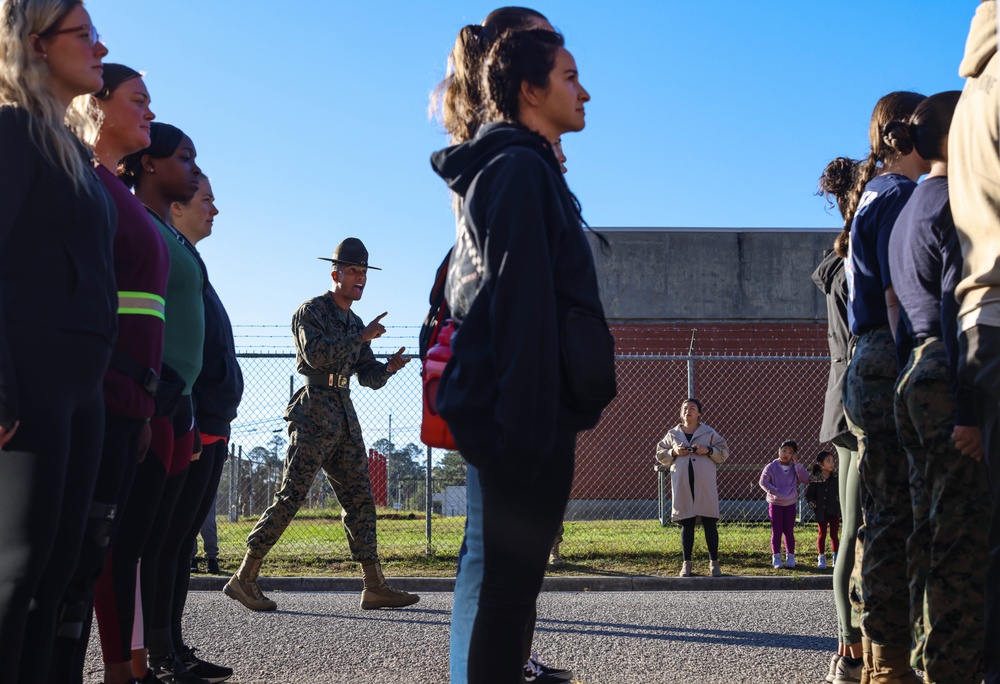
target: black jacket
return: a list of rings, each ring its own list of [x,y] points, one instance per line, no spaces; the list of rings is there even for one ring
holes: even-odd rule
[[[578,205],[568,188],[549,144],[540,136],[516,124],[496,123],[484,126],[474,140],[435,153],[431,160],[435,170],[462,199],[456,239],[444,292],[458,329],[451,342],[453,356],[443,372],[436,403],[464,457],[479,468],[499,463],[530,477],[542,458],[551,452],[557,427],[577,431],[593,427],[615,393],[613,340],[605,324],[591,248],[584,234]]]
[[[824,481],[821,475],[813,473],[806,490],[806,499],[809,505],[813,510],[817,522],[826,522],[830,520],[839,520],[841,515],[838,478],[836,472]]]
[[[844,260],[831,250],[812,274],[812,280],[826,296],[828,324],[828,339],[831,363],[822,424],[819,437],[821,442],[833,442],[839,446],[857,450],[857,440],[850,432],[844,415],[842,387],[850,356],[851,335],[847,320],[847,290]]]

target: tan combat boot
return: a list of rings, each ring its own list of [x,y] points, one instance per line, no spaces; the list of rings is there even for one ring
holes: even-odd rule
[[[380,563],[376,561],[361,565],[364,584],[359,607],[364,610],[370,610],[384,608],[397,608],[411,605],[419,602],[419,595],[395,589],[387,584],[381,569]]]
[[[247,552],[238,570],[225,586],[223,591],[228,596],[238,601],[250,610],[257,611],[270,611],[275,610],[277,606],[276,602],[266,597],[260,589],[257,583],[257,578],[264,558],[255,558]]]
[[[921,680],[916,675],[909,663],[909,647],[884,645],[871,642],[871,656],[872,670],[869,680],[871,684],[919,684]]]
[[[558,569],[566,566],[566,561],[560,556],[560,542],[556,541],[552,547],[548,563],[550,567]]]
[[[710,565],[709,569],[712,577],[721,577],[722,573],[720,565],[718,560],[710,560]]]
[[[869,638],[862,636],[862,672],[860,680],[860,684],[870,684],[873,670],[872,655],[872,642]]]
[[[692,577],[692,561],[683,561],[681,569],[679,573],[679,577]]]

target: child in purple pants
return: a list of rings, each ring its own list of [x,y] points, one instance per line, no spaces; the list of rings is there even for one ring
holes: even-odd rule
[[[797,443],[791,440],[785,440],[778,449],[778,458],[768,464],[762,471],[759,482],[760,486],[766,493],[771,524],[771,546],[773,567],[782,568],[781,551],[781,537],[784,536],[786,553],[785,567],[795,568],[795,547],[794,528],[799,483],[806,483],[809,479],[809,474],[799,462]]]

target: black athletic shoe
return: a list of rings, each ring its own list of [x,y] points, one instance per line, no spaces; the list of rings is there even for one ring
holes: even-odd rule
[[[537,655],[533,654],[524,666],[523,673],[524,681],[533,684],[564,684],[570,680],[572,675],[572,670],[554,668],[540,662]]]
[[[193,574],[199,574],[200,572],[199,563],[199,559],[195,557],[192,557],[190,563],[190,572]]]
[[[214,575],[218,575],[221,574],[217,558],[209,558],[207,561],[207,573]]]
[[[186,647],[177,652],[177,659],[186,666],[189,672],[213,684],[223,682],[233,676],[234,670],[231,668],[215,664],[202,660],[195,655],[196,648]]]
[[[207,680],[192,673],[185,664],[180,661],[176,654],[169,655],[154,659],[150,657],[149,666],[150,671],[164,684],[210,684]]]

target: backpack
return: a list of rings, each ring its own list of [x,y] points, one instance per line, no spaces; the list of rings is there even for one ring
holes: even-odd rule
[[[443,370],[451,355],[450,340],[454,327],[450,318],[450,310],[444,296],[445,286],[451,254],[450,249],[436,273],[429,297],[430,308],[419,333],[419,355],[423,367],[422,371],[423,389],[422,395],[423,413],[421,428],[421,441],[428,446],[453,450],[457,448],[446,422],[438,413],[435,404],[437,389]],[[434,349],[433,358],[428,358],[430,349]]]

